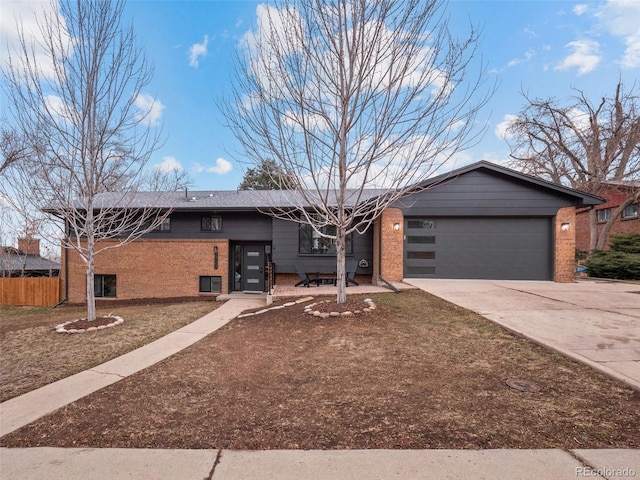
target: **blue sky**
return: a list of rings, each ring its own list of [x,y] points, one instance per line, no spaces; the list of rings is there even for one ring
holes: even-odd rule
[[[452,0],[448,5],[453,30],[464,36],[470,22],[484,31],[479,51],[487,67],[488,75],[499,82],[499,87],[486,108],[479,114],[478,121],[488,124],[486,133],[478,145],[458,156],[456,167],[483,159],[500,163],[508,157],[508,146],[502,135],[505,122],[522,108],[524,100],[519,92],[525,91],[532,97],[556,97],[564,100],[573,94],[572,87],[584,90],[592,100],[612,94],[620,76],[629,89],[640,75],[640,0],[579,2],[546,0],[526,1]],[[152,164],[184,169],[192,179],[194,189],[235,189],[241,181],[244,166],[236,161],[236,141],[225,127],[216,102],[233,81],[233,63],[238,43],[257,21],[257,6],[262,2],[239,0],[128,0],[124,21],[131,21],[138,36],[155,68],[154,79],[145,90],[145,101],[155,101],[156,122],[163,128],[165,143],[153,156]],[[36,1],[3,0],[0,4],[0,33],[4,44],[16,28],[7,20],[18,10],[25,19],[26,12],[40,7]]]

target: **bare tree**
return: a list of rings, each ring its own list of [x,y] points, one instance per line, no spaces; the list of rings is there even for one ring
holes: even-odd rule
[[[145,178],[145,168],[153,151],[157,148],[159,138],[151,117],[152,109],[141,110],[136,101],[151,79],[152,72],[130,26],[120,25],[124,2],[120,0],[70,0],[61,2],[59,16],[54,2],[50,13],[44,13],[38,20],[40,34],[38,49],[46,51],[48,70],[20,25],[20,48],[10,53],[8,67],[3,71],[12,123],[29,148],[30,156],[12,165],[7,173],[11,189],[23,192],[34,210],[43,209],[61,220],[63,248],[74,250],[86,265],[87,316],[89,320],[95,320],[94,257],[104,250],[124,245],[159,225],[169,213],[149,205],[136,205],[136,194]],[[101,201],[107,195],[109,203]]]
[[[598,235],[596,211],[590,211],[590,251],[604,248],[612,225],[626,207],[639,200],[640,192],[637,183],[640,179],[640,99],[633,89],[625,91],[620,81],[612,97],[603,97],[596,103],[589,100],[583,91],[575,89],[576,95],[569,105],[562,105],[555,99],[536,99],[524,95],[526,105],[509,127],[508,140],[511,148],[512,166],[527,173],[597,195],[604,184],[618,184],[626,195],[624,202],[616,209]]]
[[[272,158],[284,174],[284,187],[296,191],[290,196],[295,208],[270,211],[273,216],[311,225],[318,234],[335,242],[337,254],[338,304],[346,301],[345,276],[346,237],[353,232],[364,232],[386,207],[405,194],[477,138],[472,132],[477,111],[488,100],[488,94],[472,103],[482,84],[483,72],[467,83],[468,68],[476,52],[478,33],[471,28],[469,37],[460,42],[450,34],[442,2],[438,0],[332,0],[283,0],[274,6],[258,6],[259,22],[256,30],[245,37],[243,54],[239,58],[237,79],[232,98],[226,101],[225,115],[245,154],[257,164]],[[382,188],[373,198],[367,189]]]

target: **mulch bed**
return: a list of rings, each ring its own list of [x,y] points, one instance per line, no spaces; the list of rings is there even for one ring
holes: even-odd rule
[[[303,304],[235,320],[193,346],[156,365],[82,399],[0,439],[0,445],[14,447],[56,446],[66,447],[285,449],[560,448],[640,448],[640,397],[633,390],[590,369],[514,335],[475,314],[420,292],[413,291],[400,294],[371,295],[378,309],[360,316],[321,319],[303,313]]]

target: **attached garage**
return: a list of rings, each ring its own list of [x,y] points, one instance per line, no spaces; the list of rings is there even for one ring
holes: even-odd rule
[[[503,217],[461,217],[457,218],[425,217],[406,217],[405,222],[404,257],[404,278],[494,279],[553,280],[553,240],[551,219],[543,217],[533,218]]]
[[[575,247],[575,207],[601,204],[603,200],[598,197],[546,181],[494,164],[482,161],[435,178],[418,186],[414,192],[404,197],[384,212],[378,226],[378,274],[385,280],[407,278],[540,280],[569,281],[573,279]]]

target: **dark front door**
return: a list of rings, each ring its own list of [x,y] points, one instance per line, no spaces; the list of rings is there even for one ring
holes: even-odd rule
[[[243,251],[242,255],[243,259],[242,289],[245,291],[250,291],[263,292],[265,285],[265,248],[264,244],[245,244],[241,247]]]

